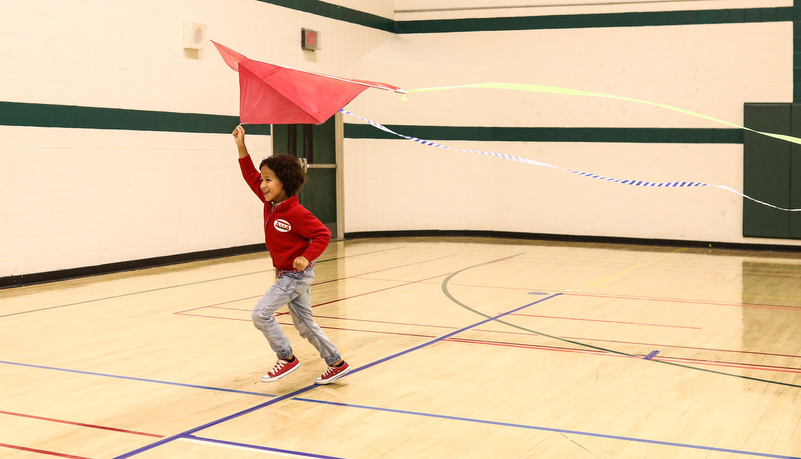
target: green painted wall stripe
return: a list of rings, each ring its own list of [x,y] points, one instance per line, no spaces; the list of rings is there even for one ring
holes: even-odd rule
[[[743,134],[741,130],[728,128],[601,128],[587,127],[577,128],[555,127],[482,127],[387,125],[390,129],[403,134],[429,140],[449,141],[574,142],[678,143],[743,144]],[[13,126],[120,130],[228,134],[239,122],[237,116],[166,112],[109,108],[25,103],[0,101],[0,125]],[[353,139],[399,139],[397,137],[368,125],[345,123],[345,137]],[[270,135],[270,125],[249,125],[248,134]]]
[[[559,15],[515,17],[473,18],[429,20],[399,21],[318,0],[257,0],[262,2],[376,29],[401,34],[424,33],[472,32],[481,31],[557,29],[572,28],[623,27],[686,25],[738,23],[793,21],[793,7],[748,8],[744,9],[699,10]]]
[[[662,26],[737,23],[780,22],[793,20],[793,7],[775,7],[768,8],[675,11],[563,15],[492,18],[477,18],[409,21],[396,21],[396,34],[466,32],[489,31],[582,28]]]
[[[395,32],[395,21],[379,16],[317,0],[258,0],[258,1],[329,18],[389,32]]]
[[[168,112],[111,108],[10,102],[0,101],[0,125],[14,126],[99,129],[146,131],[157,131],[199,133],[230,133],[239,123],[239,118],[235,116]],[[248,133],[270,135],[269,125],[248,126]]]
[[[522,142],[594,142],[698,144],[743,144],[743,130],[727,128],[593,128],[489,127],[419,126],[387,125],[390,130],[410,136],[433,141],[499,141]],[[345,123],[345,137],[351,139],[401,139],[398,137],[365,124],[349,124]]]

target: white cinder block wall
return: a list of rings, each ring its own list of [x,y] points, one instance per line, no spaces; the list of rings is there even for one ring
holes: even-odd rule
[[[52,271],[262,243],[261,206],[241,180],[231,135],[88,129],[73,129],[0,126],[0,277]],[[238,116],[238,75],[226,66],[210,43],[200,52],[184,51],[182,39],[184,21],[207,24],[209,37],[251,57],[294,67],[346,75],[349,63],[373,49],[392,34],[253,0],[189,2],[171,0],[130,2],[119,0],[99,1],[56,0],[29,2],[3,2],[0,14],[0,101]],[[323,31],[325,52],[311,53],[300,50],[300,29],[304,26]],[[346,1],[352,8],[392,18],[392,1]],[[250,136],[248,142],[255,161],[271,153],[269,136]]]
[[[627,97],[669,105],[741,124],[744,102],[792,102],[792,23],[766,23],[478,32],[397,35],[359,62],[360,72],[409,88],[501,82],[556,86]],[[718,188],[652,189],[612,184],[555,170],[399,142],[352,139],[347,145],[346,203],[348,231],[415,230],[483,230],[741,243],[798,245],[796,241],[742,238],[742,198]],[[543,127],[722,128],[729,127],[654,106],[609,99],[497,90],[464,89],[449,91],[411,94],[407,102],[388,101],[386,95],[371,93],[351,103],[350,110],[386,124],[413,125]],[[742,190],[742,144],[701,144],[446,142],[450,146],[516,155],[575,170],[614,178],[650,181],[691,181],[723,185]],[[787,6],[788,2],[724,2],[713,4],[700,2],[580,7],[470,9],[491,4],[483,1],[439,1],[435,7],[423,0],[397,0],[396,21],[484,16],[531,15]],[[503,5],[522,5],[534,2],[510,1]]]
[[[184,51],[181,40],[184,21],[207,24],[210,38],[253,58],[302,69],[391,83],[407,89],[495,81],[559,86],[625,96],[673,105],[740,124],[743,102],[792,102],[792,24],[788,22],[741,24],[392,35],[388,32],[252,0],[173,1],[54,0],[0,4],[0,101],[235,116],[238,112],[238,79],[210,45],[200,52]],[[0,126],[0,277],[45,272],[262,243],[260,205],[240,180],[232,138],[225,134]],[[796,245],[795,241],[742,239],[742,202],[737,196],[715,188],[669,190],[636,188],[596,181],[559,171],[466,153],[431,148],[400,140],[345,140],[345,232],[442,229],[482,230]],[[709,122],[656,108],[613,100],[491,90],[469,89],[411,94],[405,103],[398,95],[369,89],[347,108],[384,124],[450,126],[552,127],[720,127]],[[605,176],[657,181],[690,180],[742,188],[742,145],[480,142],[447,142],[455,147],[506,153]],[[732,8],[787,6],[787,2],[730,2],[534,8],[469,9],[488,4],[482,1],[340,0],[332,3],[390,19],[404,20],[486,16],[575,14],[711,7]],[[323,49],[315,53],[301,51],[298,41],[302,26],[321,31]],[[253,135],[247,140],[255,160],[270,153],[270,137]]]

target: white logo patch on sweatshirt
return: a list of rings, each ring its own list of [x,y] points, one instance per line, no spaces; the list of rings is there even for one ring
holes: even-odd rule
[[[280,219],[278,219],[274,221],[274,228],[279,231],[282,232],[289,232],[291,229],[291,225],[286,220]]]

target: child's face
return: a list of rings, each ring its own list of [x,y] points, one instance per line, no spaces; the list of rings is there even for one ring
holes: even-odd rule
[[[272,170],[265,166],[261,170],[261,183],[260,188],[267,202],[273,201],[276,202],[281,202],[287,199],[287,196],[284,190],[282,182],[276,177]]]

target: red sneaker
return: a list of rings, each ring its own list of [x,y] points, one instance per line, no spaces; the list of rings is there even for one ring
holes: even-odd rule
[[[345,362],[340,366],[329,365],[326,371],[320,377],[315,379],[315,384],[321,385],[330,383],[344,376],[348,373],[350,369],[349,365]]]
[[[265,375],[261,379],[262,382],[273,382],[289,374],[299,368],[300,364],[299,359],[295,358],[291,363],[283,359],[279,359],[271,370]]]

